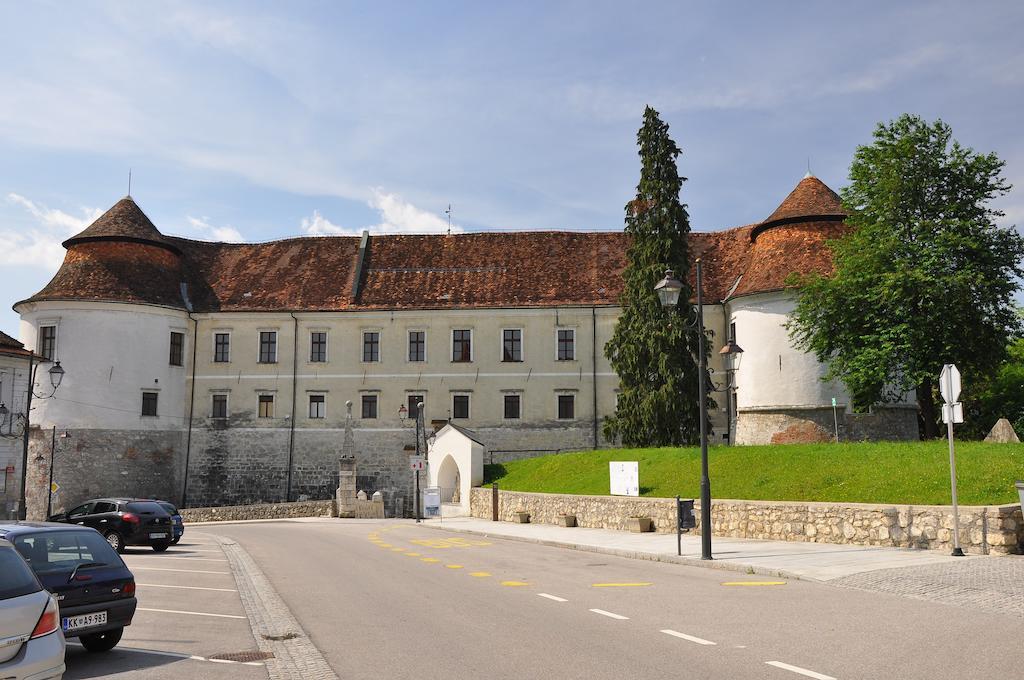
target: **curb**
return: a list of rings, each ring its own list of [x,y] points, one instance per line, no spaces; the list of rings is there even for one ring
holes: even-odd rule
[[[294,616],[247,551],[233,539],[210,534],[218,542],[228,560],[257,646],[260,651],[272,653],[273,657],[266,660],[265,664],[270,680],[339,680],[321,653],[315,646]]]
[[[496,539],[502,539],[527,543],[641,560],[678,564],[687,566],[735,572],[747,574],[824,583],[828,581],[794,573],[787,570],[772,569],[736,563],[716,561],[708,561],[698,558],[613,548],[568,542],[509,535],[431,524],[424,522],[419,526],[455,533],[461,533]]]

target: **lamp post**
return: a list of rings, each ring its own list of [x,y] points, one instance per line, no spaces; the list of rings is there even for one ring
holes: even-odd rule
[[[420,442],[420,435],[421,421],[424,403],[421,401],[415,405],[416,410],[415,419],[415,454],[418,459],[421,455]],[[415,520],[417,524],[421,522],[420,500],[419,469],[415,469]],[[401,405],[398,411],[400,419],[404,422],[408,417],[408,410],[405,405]]]
[[[711,513],[711,495],[708,465],[707,412],[707,388],[708,376],[705,351],[705,341],[702,304],[702,263],[700,257],[696,261],[696,280],[698,347],[699,374],[698,389],[700,429],[701,463],[701,525],[702,551],[701,560],[712,560],[711,530],[712,526]],[[674,272],[670,269],[665,271],[665,277],[654,287],[664,308],[672,308],[677,306],[683,284],[674,277]]]
[[[41,400],[52,398],[62,382],[65,372],[59,361],[55,361],[53,365],[48,371],[52,389],[48,395],[35,395],[34,391],[35,385],[35,376],[38,369],[38,363],[33,367],[34,361],[38,355],[33,352],[29,354],[29,382],[27,391],[24,418],[22,469],[20,484],[20,496],[19,519],[24,521],[27,517],[27,500],[26,496],[30,422],[31,403],[33,396]]]
[[[727,415],[729,430],[729,443],[732,444],[735,437],[735,429],[734,425],[736,416],[735,393],[736,389],[733,384],[733,378],[740,365],[744,351],[736,342],[734,338],[730,337],[726,345],[719,350],[719,355],[723,358],[726,368],[726,381],[725,388],[727,403]]]

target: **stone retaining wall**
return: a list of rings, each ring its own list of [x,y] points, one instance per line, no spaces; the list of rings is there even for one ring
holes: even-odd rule
[[[812,503],[728,500],[714,500],[712,511],[713,535],[726,537],[951,550],[953,521],[951,506],[878,505],[850,503]],[[578,526],[585,527],[625,530],[627,517],[636,516],[652,517],[655,531],[667,533],[675,531],[675,499],[566,495],[499,491],[499,520],[512,521],[516,511],[529,511],[533,523],[555,524],[560,513],[576,514]],[[960,543],[965,550],[976,553],[1020,554],[1024,549],[1024,522],[1019,505],[999,506],[960,506]],[[471,495],[471,515],[491,520],[491,488],[473,488]],[[694,532],[700,534],[700,504],[697,500],[695,507],[697,527]]]
[[[237,521],[261,519],[279,519],[305,517],[330,517],[336,514],[333,500],[230,506],[180,509],[184,523],[219,521]]]

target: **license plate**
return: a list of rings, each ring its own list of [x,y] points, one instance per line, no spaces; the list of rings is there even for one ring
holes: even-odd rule
[[[158,539],[165,538],[167,537],[167,533],[163,532],[159,532],[161,533],[150,533],[149,536],[150,539]]]
[[[99,625],[107,624],[107,611],[102,611],[71,617],[62,618],[62,629],[65,631],[71,631],[79,629]]]

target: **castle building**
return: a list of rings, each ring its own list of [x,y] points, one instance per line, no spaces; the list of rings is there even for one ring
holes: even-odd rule
[[[197,506],[331,497],[337,483],[337,462],[349,401],[353,405],[359,489],[383,491],[389,513],[407,511],[412,504],[409,465],[416,405],[422,401],[428,426],[449,422],[473,429],[495,462],[553,452],[611,446],[602,436],[602,420],[615,409],[618,381],[602,351],[616,324],[628,236],[617,232],[518,232],[416,236],[302,237],[257,244],[203,242],[163,235],[129,196],[125,197],[79,234],[65,241],[66,259],[50,283],[35,295],[16,304],[24,343],[67,369],[60,393],[40,404],[32,423],[69,432],[54,474],[63,489],[55,508],[100,494],[154,495]],[[722,386],[713,418],[714,442],[743,444],[829,439],[834,429],[832,398],[837,400],[840,438],[916,438],[915,405],[901,404],[853,415],[843,386],[821,381],[825,369],[813,356],[793,348],[784,325],[795,299],[784,283],[790,274],[831,271],[827,241],[845,230],[839,197],[821,181],[808,175],[764,222],[717,232],[691,233],[691,254],[704,262],[704,313],[713,351],[731,337],[746,350],[729,382],[718,352],[712,351],[713,378]],[[30,469],[30,489],[39,487],[40,470]],[[36,432],[32,447],[44,445]]]

